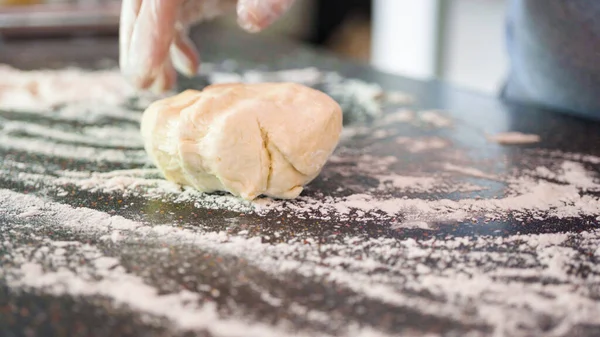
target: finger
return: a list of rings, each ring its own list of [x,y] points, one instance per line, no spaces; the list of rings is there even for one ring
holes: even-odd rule
[[[244,29],[250,32],[257,32],[262,30],[270,25],[282,15],[291,7],[295,0],[239,0],[237,7],[238,24]]]
[[[172,89],[176,82],[176,73],[170,60],[168,58],[160,69],[153,83],[151,84],[150,89],[153,92],[157,94],[161,94]]]
[[[163,70],[163,72],[165,79],[163,87],[163,92],[169,91],[173,89],[175,87],[177,80],[177,74],[173,65],[172,60],[168,59]]]
[[[136,19],[141,5],[142,0],[123,0],[121,8],[119,30],[119,65],[122,70],[126,67],[126,63],[128,55],[131,39],[131,37]]]
[[[199,65],[199,55],[193,43],[189,38],[186,29],[180,28],[175,36],[170,48],[170,55],[174,66],[178,71],[186,76],[191,77],[195,76],[197,73]]]
[[[135,84],[142,88],[147,88],[159,74],[163,65],[168,57],[170,46],[173,40],[175,34],[178,11],[181,0],[145,0],[142,4],[133,31],[127,61],[128,74]]]

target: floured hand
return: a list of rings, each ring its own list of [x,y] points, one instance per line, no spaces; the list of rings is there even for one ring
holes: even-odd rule
[[[188,28],[192,24],[221,15],[237,7],[238,24],[248,32],[258,32],[267,27],[288,10],[295,0],[123,0],[120,23],[120,68],[124,75],[139,89],[151,89],[157,92],[163,92],[172,88],[176,80],[176,70],[187,76],[195,76],[199,63],[198,52],[188,36]]]

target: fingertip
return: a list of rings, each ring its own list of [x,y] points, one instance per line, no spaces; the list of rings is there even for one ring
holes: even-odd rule
[[[175,86],[177,82],[177,73],[171,62],[168,62],[168,63],[164,70],[163,70],[165,78],[165,81],[163,87],[163,92],[169,91],[173,89]]]
[[[254,33],[259,32],[266,28],[274,22],[289,9],[295,0],[239,0],[237,8],[238,21],[238,25],[248,32]]]
[[[237,22],[240,27],[246,31],[250,33],[257,33],[261,31],[262,31],[263,27],[260,27],[262,26],[256,24],[255,21],[246,17],[242,17],[238,16]]]
[[[170,48],[170,54],[174,68],[187,77],[192,77],[197,74],[199,65],[199,55],[192,41],[187,37],[186,33],[182,31],[175,38],[173,43]]]
[[[253,0],[239,0],[237,7],[237,22],[240,27],[245,30],[252,33],[260,32],[265,26],[264,19],[263,10],[259,7],[259,3]]]
[[[162,94],[171,90],[175,86],[177,79],[177,75],[173,66],[171,62],[167,60],[161,69],[154,81],[149,87],[150,91],[156,94]]]
[[[134,53],[130,53],[125,61],[125,65],[121,71],[125,78],[137,88],[145,90],[149,88],[158,76],[160,69],[149,67],[148,63],[143,61],[143,59],[139,57]]]

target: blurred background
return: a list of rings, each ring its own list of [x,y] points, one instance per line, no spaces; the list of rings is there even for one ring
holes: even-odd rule
[[[383,71],[420,79],[437,78],[467,89],[485,93],[496,94],[503,82],[507,67],[504,39],[504,19],[506,8],[506,0],[297,0],[296,4],[288,15],[264,33],[302,41],[330,50],[342,57],[372,64]],[[0,0],[0,36],[4,39],[35,37],[58,38],[66,36],[114,35],[118,32],[119,0]],[[225,16],[212,24],[235,27],[235,18]]]

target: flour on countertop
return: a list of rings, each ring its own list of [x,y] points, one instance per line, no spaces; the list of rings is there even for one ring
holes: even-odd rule
[[[486,173],[478,169],[470,167],[463,167],[459,166],[449,163],[443,163],[443,169],[447,171],[459,173],[477,178],[480,178],[492,180],[501,180],[500,178],[492,174]]]
[[[66,130],[61,130],[57,128],[50,128],[44,125],[18,121],[4,121],[0,119],[2,132],[9,135],[14,134],[19,134],[31,137],[37,137],[60,142],[73,143],[87,145],[109,147],[134,148],[143,149],[143,144],[140,137],[138,128],[129,127],[131,128],[108,126],[83,127],[77,134]]]
[[[136,165],[148,165],[149,161],[142,149],[138,131],[131,126],[108,126],[86,127],[79,132],[68,131],[45,127],[31,122],[9,121],[0,132],[0,148],[62,158],[98,162],[130,163]],[[356,208],[368,213],[378,210],[391,217],[418,209],[415,215],[405,217],[421,217],[423,221],[442,220],[465,220],[466,209],[475,208],[482,212],[489,206],[493,217],[501,216],[502,212],[544,211],[551,206],[543,203],[553,201],[552,207],[559,207],[564,214],[569,206],[573,214],[593,215],[595,207],[572,205],[572,202],[589,203],[595,200],[583,198],[561,202],[542,199],[536,203],[507,200],[484,201],[476,200],[444,201],[391,198],[385,195],[381,200],[356,194],[348,197],[336,197],[326,202],[299,199],[297,209],[304,207],[309,211],[318,207],[343,217]],[[17,179],[61,193],[65,186],[75,186],[80,189],[95,192],[111,193],[115,192],[166,201],[197,202],[199,207],[216,208],[227,208],[249,212],[255,206],[244,205],[234,206],[235,201],[224,196],[204,197],[187,189],[183,190],[163,180],[158,175],[150,176],[115,171],[113,176],[84,172],[82,176],[76,177],[55,171],[42,171],[35,174],[22,172]],[[392,162],[372,156],[337,156],[331,158],[329,171],[349,178],[348,187],[352,189],[352,181],[356,175],[367,176],[379,182],[372,187],[376,190],[429,193],[433,192],[474,191],[484,189],[469,182],[459,182],[440,175],[418,176],[392,173],[390,166],[396,159],[391,156]],[[554,197],[564,189],[583,188],[581,181],[588,172],[575,164],[566,164],[562,172],[556,172],[552,179],[568,184],[561,186],[535,178],[513,177],[509,191],[523,192],[519,199],[538,198],[532,191],[539,191],[540,195],[549,190]],[[447,140],[438,137],[422,138],[402,137],[396,137],[396,142],[410,153],[416,154],[445,149],[451,145]],[[269,73],[267,77],[289,80],[295,76],[304,81],[315,81],[320,78],[317,70],[311,68],[304,70],[293,70]],[[443,169],[468,176],[504,181],[479,170],[450,163],[445,163]],[[436,111],[424,111],[417,114],[420,119],[438,127],[451,126],[451,120]],[[329,74],[335,78],[328,83],[349,81],[355,89],[362,87],[374,101],[383,89],[374,85],[365,85],[339,78]],[[59,119],[89,121],[89,114],[76,115],[74,107],[81,107],[81,101],[63,108],[73,112],[58,114]],[[382,119],[388,122],[414,121],[415,113],[409,110],[400,110]],[[381,138],[391,136],[383,130],[371,131],[368,127],[350,128],[367,137]],[[115,114],[108,106],[91,113],[97,121],[107,117],[117,117],[120,113]],[[122,150],[97,147],[120,144],[140,150]],[[139,116],[140,112],[124,112],[123,116]],[[274,204],[286,206],[290,202],[275,202]],[[11,161],[5,161],[4,166],[10,165]],[[327,169],[322,178],[327,179]],[[21,137],[24,132],[29,138]],[[259,75],[254,73],[255,81]],[[586,182],[592,186],[596,183]]]
[[[533,134],[527,134],[519,132],[507,132],[503,133],[494,134],[487,137],[489,141],[498,143],[499,144],[512,145],[537,143],[541,141],[540,136]]]
[[[398,137],[395,142],[405,147],[408,152],[415,153],[427,151],[443,149],[449,147],[450,143],[448,141],[438,137],[420,138]]]
[[[420,121],[430,125],[434,127],[440,128],[444,128],[449,127],[453,125],[452,119],[444,114],[443,112],[435,110],[428,110],[426,111],[422,111],[418,114]]]
[[[432,177],[417,177],[394,175],[381,175],[376,177],[380,182],[379,189],[384,190],[391,188],[396,189],[407,191],[415,191],[426,192],[434,190],[436,186],[437,180]]]
[[[414,121],[416,115],[414,111],[404,108],[391,113],[386,114],[381,120],[376,122],[379,125],[385,125],[399,123],[406,123]]]
[[[369,337],[398,335],[385,330],[386,325],[360,320],[371,310],[377,313],[401,313],[385,318],[411,325],[400,316],[434,319],[444,329],[467,326],[454,335],[566,336],[584,326],[600,327],[598,299],[600,230],[595,229],[600,218],[600,178],[592,170],[600,161],[596,156],[523,148],[527,169],[509,160],[495,166],[462,154],[441,157],[455,147],[450,140],[435,134],[456,122],[438,111],[417,112],[402,108],[383,115],[385,101],[394,99],[379,86],[311,68],[263,72],[235,72],[235,63],[203,67],[208,77],[249,81],[298,81],[322,86],[351,106],[362,105],[355,124],[345,128],[345,138],[315,183],[337,182],[332,188],[310,189],[297,200],[280,201],[263,198],[253,204],[220,194],[204,194],[166,182],[150,164],[142,148],[137,123],[141,114],[124,101],[135,95],[109,72],[101,76],[74,70],[66,70],[67,78],[97,88],[82,100],[68,93],[50,97],[30,89],[60,82],[57,71],[27,73],[3,68],[8,75],[21,78],[0,95],[0,109],[26,109],[17,115],[0,113],[0,149],[5,156],[0,164],[1,186],[27,190],[27,194],[0,188],[0,215],[7,225],[0,226],[0,250],[10,252],[0,256],[0,278],[12,289],[32,290],[56,296],[104,298],[150,320],[166,319],[178,330],[205,330],[217,336],[267,336],[336,335]],[[178,265],[176,249],[184,250],[197,261],[203,261],[205,252],[223,259],[218,268],[231,268],[230,259],[237,261],[232,270],[244,269],[239,278],[227,276],[227,282],[241,282],[255,304],[283,314],[277,323],[253,315],[252,307],[220,308],[241,299],[234,293],[221,292],[189,270],[189,259]],[[440,226],[474,222],[472,228],[496,221],[526,228],[544,220],[551,227],[573,219],[595,225],[580,233],[514,234],[501,232],[471,237],[458,235],[434,236]],[[148,213],[114,215],[100,210],[67,205],[72,192],[99,196],[106,199],[145,200]],[[174,224],[170,212],[181,208],[208,212],[216,210],[233,212],[225,230],[201,221]],[[169,274],[148,276],[143,268],[127,268],[127,246],[160,268],[181,270],[185,281]],[[266,233],[246,227],[242,213],[253,219],[283,222],[306,218],[314,228],[273,229]],[[387,141],[412,161],[367,149],[347,147],[353,137],[375,142]],[[425,124],[428,134],[416,137],[401,134],[386,125],[410,123],[409,127]],[[298,297],[281,297],[296,284],[289,279],[316,285],[309,294],[292,291]],[[433,235],[419,238],[386,236],[386,232],[424,231]],[[322,309],[332,293],[351,310]],[[364,224],[379,232],[371,237],[360,230]],[[67,233],[60,242],[50,238],[57,232]],[[405,335],[423,335],[420,330],[407,330]],[[110,97],[99,105],[96,95]],[[188,289],[188,283],[199,283],[198,288]],[[375,128],[364,122],[373,117]],[[338,230],[356,225],[356,231]],[[47,158],[65,159],[56,164]],[[494,198],[479,197],[489,192]]]
[[[398,91],[386,91],[384,94],[384,98],[388,103],[396,105],[411,105],[417,102],[414,96],[404,92]]]
[[[229,195],[209,194],[201,193],[191,187],[181,187],[162,178],[157,169],[143,169],[121,170],[107,172],[69,171],[54,171],[50,172],[42,167],[38,167],[28,164],[29,168],[41,173],[30,173],[22,172],[17,175],[15,182],[24,183],[28,186],[36,186],[54,194],[63,195],[68,188],[73,187],[83,191],[107,193],[118,193],[124,197],[140,197],[164,202],[183,203],[192,203],[195,207],[205,209],[224,209],[237,212],[252,212],[255,208],[252,204]],[[11,171],[18,167],[22,164],[7,159],[0,167],[0,173],[9,176]]]
[[[383,220],[387,222],[397,218],[397,227],[408,227],[416,221],[433,223],[446,222],[463,222],[482,217],[488,221],[505,219],[509,217],[519,216],[524,217],[533,216],[540,219],[552,218],[589,217],[597,217],[600,213],[600,198],[591,196],[580,195],[581,189],[571,185],[561,185],[530,178],[521,177],[510,183],[507,188],[508,194],[505,198],[491,199],[432,200],[412,198],[384,197],[377,197],[367,194],[356,194],[346,197],[332,197],[319,200],[302,197],[292,204],[299,213],[307,213],[316,218],[320,214],[327,214],[323,217],[334,217],[344,222],[356,216],[355,211],[362,211],[361,219]],[[270,201],[263,204],[263,212],[276,211],[282,212],[288,206],[289,202]]]
[[[446,219],[458,221],[466,219],[467,209],[474,209],[484,214],[487,207],[492,218],[502,217],[503,212],[522,212],[541,213],[549,211],[552,216],[571,214],[593,216],[597,210],[592,204],[597,199],[587,196],[575,196],[576,191],[583,189],[594,191],[598,188],[597,183],[587,178],[588,171],[577,162],[565,162],[559,170],[539,167],[537,176],[524,172],[513,174],[503,178],[461,165],[448,162],[441,167],[459,177],[431,173],[419,176],[394,172],[391,167],[397,159],[393,157],[337,155],[331,158],[329,167],[322,175],[325,180],[333,173],[349,179],[346,187],[353,195],[322,200],[298,199],[296,209],[312,210],[320,206],[328,213],[344,217],[356,208],[368,213],[378,210],[391,218],[405,212],[407,220],[439,221]],[[142,149],[138,130],[130,125],[84,127],[78,131],[48,127],[33,122],[7,121],[0,131],[0,148],[45,156],[93,162],[124,163],[148,167],[149,161]],[[82,172],[78,177],[60,171],[39,168],[38,172],[21,172],[15,179],[62,194],[66,185],[93,192],[118,193],[166,201],[197,202],[199,207],[231,209],[247,212],[256,207],[234,201],[226,196],[204,196],[168,183],[147,169],[141,168],[137,171],[116,171],[109,173]],[[504,199],[488,200],[426,200],[385,196],[365,197],[352,182],[356,176],[368,177],[378,182],[371,188],[383,192],[401,191],[406,193],[465,192],[485,189],[461,178],[470,177],[482,178],[506,183],[508,196]],[[344,84],[335,90],[343,91],[351,87],[345,94],[353,93],[366,99],[374,105],[384,90],[379,86],[346,79],[332,73],[322,73],[312,68],[265,73],[263,78],[289,81],[294,79],[312,83],[323,79],[327,85]],[[124,111],[114,110],[107,106],[77,116],[75,108],[83,108],[83,102],[77,101],[58,110],[57,120],[81,121],[99,120],[121,116],[139,116],[140,112],[128,111],[115,102]],[[451,146],[450,142],[439,137],[415,138],[400,136],[395,141],[413,155],[443,150]],[[416,116],[421,120],[437,127],[449,127],[453,122],[438,111],[422,111],[416,114],[410,110],[399,110],[381,119],[387,122],[412,122]],[[392,135],[383,130],[372,131],[368,126],[351,128],[366,137],[383,138]],[[1,168],[8,172],[22,163],[5,160]],[[291,202],[261,202],[278,206],[265,209],[271,212]],[[105,148],[118,144],[136,149],[125,150]],[[250,80],[259,81],[261,72],[253,71]],[[561,192],[570,198],[554,200]],[[32,78],[40,77],[42,73],[32,73]],[[55,78],[57,73],[49,73],[48,78]],[[114,81],[114,74],[109,77],[108,84]],[[259,213],[266,211],[261,204]],[[417,210],[412,216],[410,210]],[[358,95],[353,90],[363,92]]]
[[[218,70],[211,64],[211,71],[206,74],[211,83],[246,82],[250,83],[267,82],[294,82],[310,86],[322,86],[329,95],[336,99],[346,113],[346,117],[354,122],[364,122],[382,115],[382,108],[384,104],[397,105],[409,105],[415,102],[414,97],[409,94],[397,91],[388,93],[378,84],[370,83],[357,79],[344,78],[335,72],[323,72],[315,68],[281,70],[272,72],[256,71],[235,72]],[[359,110],[357,114],[350,114],[346,112]]]
[[[182,229],[168,225],[152,226],[88,209],[78,209],[6,190],[0,190],[0,210],[11,217],[35,210],[44,211],[38,221],[48,224],[36,230],[76,229],[79,234],[89,238],[114,237],[114,232],[120,232],[121,241],[156,241],[175,246],[192,246],[223,256],[242,258],[273,277],[294,272],[308,279],[324,279],[373,301],[397,308],[408,307],[423,314],[470,323],[479,322],[485,324],[496,334],[518,336],[532,334],[542,328],[536,318],[541,315],[560,322],[552,328],[553,335],[563,335],[580,324],[600,324],[600,319],[596,313],[597,304],[583,284],[600,281],[597,274],[590,274],[586,280],[569,272],[574,264],[583,264],[596,273],[600,271],[587,254],[593,254],[600,243],[600,231],[590,231],[579,234],[514,235],[506,237],[448,238],[444,240],[428,240],[345,237],[340,242],[315,245],[293,238],[278,244],[262,243],[260,238],[194,229]],[[2,264],[13,266],[0,270],[0,276],[8,280],[9,286],[23,289],[34,288],[53,294],[66,294],[74,296],[103,296],[152,316],[167,318],[180,329],[206,329],[226,335],[288,335],[285,327],[274,327],[219,314],[211,303],[203,300],[208,294],[192,291],[164,292],[123,267],[118,257],[105,256],[98,247],[87,244],[45,241],[38,244],[12,248],[12,254],[2,256]],[[268,289],[258,289],[266,302],[293,315],[307,312],[301,306],[281,307],[280,302],[266,299],[273,298]],[[374,327],[364,330],[351,326],[343,334],[349,336],[386,336]],[[318,322],[328,321],[331,326],[340,326],[339,318],[324,312],[315,312],[308,317]],[[513,265],[487,270],[495,261],[521,261]],[[563,292],[565,281],[582,285],[567,293]],[[407,295],[421,292],[430,293],[433,297]],[[17,222],[10,227],[17,230],[24,225]],[[0,246],[10,249],[10,242],[0,242]],[[379,269],[387,273],[373,273]],[[473,332],[476,337],[485,334]]]
[[[135,96],[135,91],[123,78],[117,70],[85,71],[77,68],[56,70],[22,71],[6,65],[0,65],[0,109],[9,110],[33,110],[37,111],[49,109],[60,104],[81,101],[100,101],[106,104],[118,105],[128,98]]]

